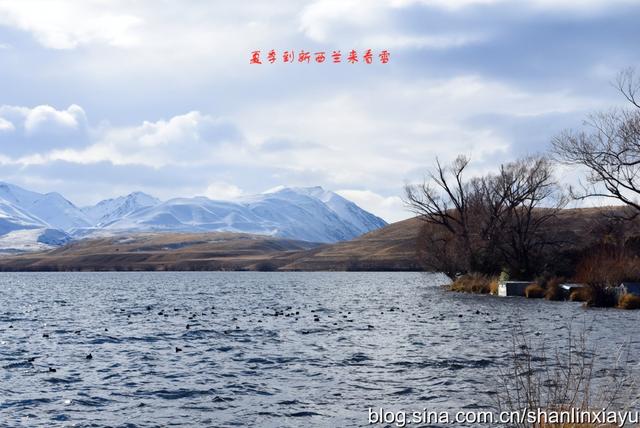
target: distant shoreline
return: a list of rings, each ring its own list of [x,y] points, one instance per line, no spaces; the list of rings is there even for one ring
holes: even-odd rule
[[[0,272],[71,272],[78,271],[101,272],[134,271],[140,272],[157,271],[302,271],[385,271],[414,272],[423,270],[417,260],[417,238],[421,222],[417,219],[409,219],[374,231],[352,240],[330,244],[323,244],[259,235],[223,232],[199,233],[145,233],[80,239],[52,250],[0,257]]]

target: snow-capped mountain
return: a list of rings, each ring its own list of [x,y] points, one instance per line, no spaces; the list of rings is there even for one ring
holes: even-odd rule
[[[7,209],[19,211],[25,214],[29,220],[35,226],[69,231],[75,228],[87,227],[92,225],[92,221],[77,207],[58,193],[50,193],[42,194],[26,190],[20,187],[10,184],[0,182],[0,201]]]
[[[0,250],[14,241],[16,249],[34,248],[40,249],[63,244],[72,236],[77,238],[97,234],[114,234],[136,232],[197,232],[226,231],[268,235],[315,242],[333,242],[347,240],[386,225],[383,220],[363,210],[353,203],[334,193],[318,187],[302,188],[281,187],[258,195],[246,197],[235,201],[219,201],[201,197],[173,199],[163,202],[149,195],[139,192],[116,198],[102,201],[95,205],[81,209],[57,193],[40,194],[6,183],[0,183]]]
[[[0,236],[0,253],[10,254],[23,252],[38,251],[45,251],[65,244],[73,240],[69,235],[57,229],[36,228],[32,229],[15,230]]]
[[[360,208],[356,204],[333,192],[324,190],[321,186],[315,187],[301,188],[294,188],[288,189],[294,192],[312,197],[321,201],[334,212],[344,221],[346,221],[358,230],[358,235],[386,226],[386,222],[378,217]],[[281,190],[283,192],[286,188]]]
[[[203,231],[229,231],[269,235],[316,242],[333,242],[347,240],[387,224],[383,220],[365,211],[336,194],[317,187],[312,188],[281,188],[271,192],[248,197],[235,201],[217,201],[202,197],[190,198],[178,198],[137,210],[118,220],[102,225],[103,229],[114,231],[181,231],[186,232]]]
[[[44,250],[67,243],[71,238],[65,231],[89,227],[92,223],[80,209],[57,193],[42,194],[26,190],[22,188],[11,184],[0,182],[0,252],[15,252]]]
[[[108,224],[123,218],[132,213],[142,208],[155,206],[161,204],[160,200],[142,192],[135,192],[126,196],[116,197],[118,198],[104,200],[93,206],[86,207],[81,210],[90,218],[95,226],[99,227],[102,225]]]
[[[42,228],[43,221],[31,215],[27,212],[19,208],[4,200],[0,199],[0,236],[15,230]]]

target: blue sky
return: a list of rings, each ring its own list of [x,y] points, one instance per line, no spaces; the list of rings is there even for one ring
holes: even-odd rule
[[[222,199],[257,193],[279,185],[302,186],[320,185],[336,191],[389,221],[409,217],[400,200],[403,183],[418,180],[437,155],[444,161],[462,153],[472,156],[475,171],[482,172],[519,155],[545,150],[553,136],[564,128],[580,126],[586,114],[622,103],[611,83],[622,68],[639,65],[640,1],[606,0],[418,0],[200,1],[0,0],[0,179],[40,191],[59,191],[79,206],[140,189],[161,198],[202,195]],[[389,64],[248,64],[252,50],[350,51],[391,51]]]

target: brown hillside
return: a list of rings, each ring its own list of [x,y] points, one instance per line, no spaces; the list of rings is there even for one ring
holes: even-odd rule
[[[169,234],[137,234],[129,236],[103,237],[79,240],[61,248],[46,252],[20,255],[0,259],[0,270],[11,271],[21,270],[32,271],[93,271],[148,270],[236,270],[261,268],[260,262],[267,260],[274,254],[285,255],[294,251],[306,250],[319,245],[314,243],[246,234],[222,233],[190,234],[173,233]]]
[[[417,238],[421,223],[420,219],[415,218],[394,223],[383,228],[366,234],[350,241],[327,245],[305,251],[299,252],[287,257],[288,263],[281,266],[280,270],[302,270],[306,271],[327,270],[345,271],[352,270],[417,270],[421,269],[416,257],[417,251]]]
[[[175,270],[294,270],[307,271],[330,270],[337,271],[360,270],[420,270],[421,266],[417,257],[418,241],[422,223],[417,217],[395,223],[347,242],[324,245],[264,236],[230,233],[185,234],[181,233],[161,234],[137,234],[129,236],[102,237],[79,240],[61,248],[47,252],[4,257],[0,259],[0,271],[62,271]],[[565,209],[558,219],[548,226],[553,237],[561,243],[563,258],[579,257],[582,251],[595,245],[606,236],[620,235],[633,236],[640,235],[639,222],[611,223],[607,215],[618,212],[618,208]]]

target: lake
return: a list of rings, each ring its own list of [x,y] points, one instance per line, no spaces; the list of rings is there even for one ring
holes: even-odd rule
[[[304,273],[210,272],[200,273],[0,273],[0,420],[3,426],[47,427],[52,426],[257,426],[266,427],[329,426],[367,426],[368,407],[411,411],[424,409],[443,410],[488,409],[500,366],[507,365],[511,326],[520,322],[552,344],[564,344],[567,322],[591,325],[590,340],[605,344],[608,351],[628,340],[634,358],[640,349],[637,332],[640,312],[613,310],[586,310],[576,303],[466,295],[447,292],[437,285],[445,281],[443,276],[415,273]]]

